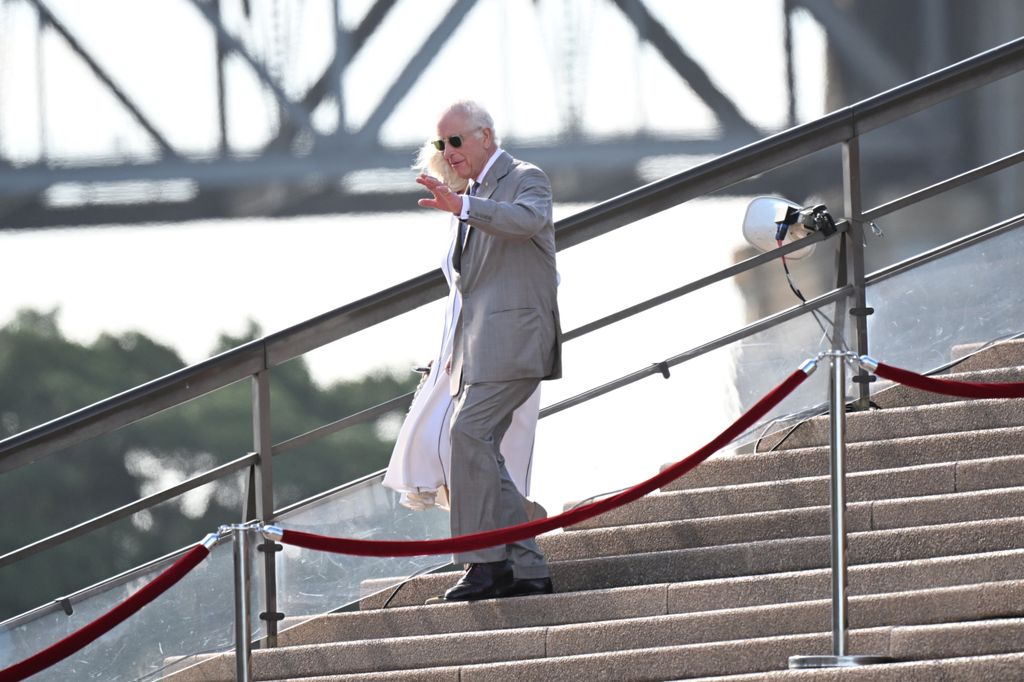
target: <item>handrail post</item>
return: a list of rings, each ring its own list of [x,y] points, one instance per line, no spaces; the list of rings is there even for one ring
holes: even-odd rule
[[[252,376],[253,445],[258,457],[250,482],[255,501],[254,517],[265,523],[272,523],[274,519],[273,470],[273,445],[270,418],[270,393],[269,370],[263,369]],[[266,647],[277,647],[278,621],[284,617],[277,609],[276,553],[281,546],[269,540],[265,541],[256,548],[263,554],[263,595],[265,610],[259,615],[264,624]]]
[[[830,378],[830,453],[831,545],[830,558],[832,569],[831,589],[832,595],[832,627],[833,657],[843,657],[847,656],[848,642],[847,555],[848,547],[846,531],[845,439],[846,435],[845,402],[845,360],[833,354],[831,359],[832,371]]]
[[[845,369],[846,353],[834,351],[829,353],[832,365],[829,389],[830,417],[830,486],[831,490],[830,557],[832,570],[831,585],[831,599],[832,656],[792,656],[789,660],[789,667],[795,669],[812,668],[855,667],[863,665],[894,662],[892,658],[881,656],[853,656],[848,654],[847,544],[846,529],[846,496],[845,473],[846,438],[846,380]]]
[[[856,337],[856,349],[858,355],[869,355],[867,323],[867,316],[875,312],[866,304],[865,263],[864,247],[865,243],[864,220],[861,187],[861,174],[859,137],[854,136],[842,144],[844,209],[850,226],[843,238],[849,241],[851,278],[854,289],[853,296],[853,306],[848,312],[854,319],[853,327]],[[852,381],[858,385],[858,397],[854,404],[854,408],[862,411],[870,408],[870,384],[876,377],[860,367]]]
[[[248,682],[252,679],[251,658],[251,611],[250,594],[251,582],[249,566],[249,528],[242,525],[233,528],[234,585],[235,623],[235,646],[236,678],[237,682]]]

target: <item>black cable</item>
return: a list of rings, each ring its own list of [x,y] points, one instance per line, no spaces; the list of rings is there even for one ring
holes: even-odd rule
[[[825,337],[833,348],[836,347],[835,339],[830,335],[825,325],[833,326],[831,322],[819,309],[812,309],[811,313]],[[806,304],[807,300],[795,283],[790,272],[785,256],[782,256],[781,259],[787,282],[791,290],[797,297],[802,302]],[[840,347],[844,350],[849,350],[844,338],[840,340]]]
[[[430,567],[428,566],[417,571],[399,583],[385,601],[380,610],[386,609],[393,599],[405,584],[420,576],[425,574],[435,569],[435,567]]]

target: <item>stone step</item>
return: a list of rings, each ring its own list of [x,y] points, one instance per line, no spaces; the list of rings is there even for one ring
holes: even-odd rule
[[[434,634],[612,620],[664,614],[687,613],[830,599],[830,569],[818,569],[809,571],[599,590],[520,599],[490,600],[472,603],[401,607],[324,615],[282,632],[279,639],[280,646]],[[853,566],[849,570],[848,593],[852,600],[860,595],[918,590],[1012,580],[1024,581],[1024,549],[962,556]],[[173,676],[175,682],[197,679],[221,662],[190,671],[188,677]],[[411,679],[444,679],[449,672],[434,667]],[[403,679],[413,671],[387,673]]]
[[[1024,652],[982,656],[975,656],[869,665],[853,668],[842,668],[807,670],[785,670],[747,674],[695,678],[693,682],[924,682],[980,682],[987,681],[998,682],[1020,679],[1024,664]],[[458,681],[457,677],[422,678],[422,679],[453,680]]]
[[[565,656],[633,649],[751,639],[760,637],[825,632],[831,631],[831,600],[817,600],[773,605],[560,626],[547,629],[547,656]],[[1024,583],[1017,581],[1001,582],[852,597],[848,600],[849,628],[859,628],[934,623],[947,623],[1024,616],[1024,603],[1019,602],[1024,593]]]
[[[650,519],[691,519],[826,505],[830,503],[830,477],[821,475],[793,479],[679,490],[648,495],[632,503],[572,526],[566,532],[575,533],[585,529],[640,523]],[[892,499],[980,490],[1019,484],[1024,480],[1024,456],[970,460],[957,463],[929,464],[892,469],[862,471],[847,474],[846,481],[848,503],[884,499]]]
[[[1008,580],[1024,580],[1024,550],[1016,549],[962,555],[853,565],[848,568],[848,592],[849,596]],[[676,613],[772,604],[830,598],[832,568],[806,570],[692,581],[667,585],[666,613]]]
[[[992,399],[988,400],[964,400],[848,413],[846,421],[847,443],[887,440],[897,438],[980,431],[1024,425],[1024,401],[1016,399]],[[828,414],[812,418],[787,431],[764,438],[757,447],[759,452],[786,450],[829,445],[830,439],[830,419]]]
[[[375,682],[454,680],[461,682],[518,682],[522,680],[584,680],[602,682],[620,682],[693,679],[729,679],[728,675],[748,674],[748,679],[766,679],[756,675],[786,670],[789,657],[795,655],[826,655],[832,652],[831,634],[814,633],[662,647],[556,657],[536,656],[530,659],[482,664],[468,664],[400,673],[379,673],[338,674],[323,677],[301,678],[309,682],[348,682],[356,680]],[[954,659],[970,655],[1009,656],[1024,652],[1024,619],[1006,618],[985,621],[856,629],[849,631],[849,651],[860,654],[887,655],[899,660]],[[1006,670],[1007,666],[992,665],[989,669]],[[256,678],[261,679],[287,679],[283,677]]]
[[[540,538],[541,547],[550,561],[556,561],[747,542],[763,540],[825,535],[830,532],[831,508],[827,505],[702,518],[623,525],[552,534]],[[846,524],[848,532],[909,527],[1002,518],[1008,513],[1024,514],[1024,487],[851,503],[847,505]]]
[[[554,625],[660,615],[666,614],[668,584],[656,584],[574,592],[562,592],[538,598],[487,600],[477,602],[423,605],[347,612],[322,616],[280,634],[279,641],[282,646],[407,636]]]
[[[830,630],[830,600],[685,614],[666,615],[570,625],[379,639],[297,646],[253,652],[254,679],[278,679],[286,675],[300,677],[330,674],[344,674],[542,658],[569,657],[651,647],[672,647],[825,632]],[[857,597],[850,599],[851,628],[887,627],[1017,617],[1024,613],[1024,581],[992,583]],[[234,659],[228,656],[207,661],[204,679],[230,679]],[[221,673],[213,672],[217,667],[228,668]]]
[[[1024,426],[959,433],[901,438],[882,441],[852,443],[847,447],[846,470],[850,473],[899,467],[1000,457],[1024,455]],[[830,457],[829,447],[811,447],[767,453],[747,454],[716,454],[695,469],[663,488],[667,491],[701,488],[827,475]]]
[[[880,380],[872,385],[871,400],[882,409],[960,401],[962,398],[911,388],[903,385]],[[1024,381],[1024,365],[971,371],[956,371],[935,375],[935,377],[953,381],[987,383],[1012,383]]]
[[[758,483],[748,485],[652,494],[621,508],[572,527],[574,529],[630,524],[649,519],[691,519],[721,517],[803,507],[820,507],[829,504],[829,479],[823,476],[790,481]],[[850,503],[888,497],[900,499],[913,496],[956,492],[956,464],[939,464],[879,472],[875,471],[852,474],[847,477],[847,498]],[[398,579],[390,577],[365,581],[362,585],[362,608],[377,608],[389,598]],[[561,533],[539,537],[542,546]],[[565,531],[574,534],[579,530]]]
[[[325,615],[281,632],[278,642],[288,645],[490,629],[539,626],[746,607],[830,598],[830,568],[785,573],[563,593],[537,598],[494,600],[462,604],[393,607]],[[852,566],[848,573],[849,596],[1012,580],[1024,580],[1024,549],[959,556]]]
[[[1013,339],[999,342],[991,345],[980,343],[965,344],[954,346],[951,352],[951,360],[959,360],[953,369],[957,371],[970,371],[1024,365],[1024,339]],[[882,358],[877,359],[884,362]]]
[[[725,545],[555,562],[551,563],[552,579],[557,592],[569,592],[635,585],[644,585],[770,574],[826,568],[830,565],[828,536],[759,541]],[[848,564],[853,565],[966,555],[1005,550],[1024,549],[1024,535],[1018,531],[1024,518],[1011,518],[896,529],[848,533]],[[441,594],[457,580],[459,572],[453,571],[418,577],[405,584],[390,603],[394,606],[422,605],[427,599]],[[362,609],[379,608],[389,595],[377,594],[363,600]]]

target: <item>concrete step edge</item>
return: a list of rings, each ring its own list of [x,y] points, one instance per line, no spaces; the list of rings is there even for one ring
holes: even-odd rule
[[[264,678],[275,671],[306,676],[341,672],[337,666],[346,665],[354,672],[374,672],[386,665],[396,670],[415,668],[430,659],[440,667],[466,664],[457,658],[461,652],[478,658],[467,663],[480,663],[478,651],[464,647],[467,639],[499,643],[501,648],[525,652],[531,658],[559,658],[648,648],[709,645],[813,634],[827,630],[830,601],[820,600],[772,607],[756,607],[702,614],[675,614],[597,623],[506,630],[451,633],[349,642],[302,645],[254,652],[254,665]],[[899,629],[928,623],[955,626],[963,622],[1001,617],[1019,618],[1024,609],[1020,596],[1024,591],[1024,581],[1009,582],[881,595],[869,595],[850,602],[851,613],[866,613],[872,606],[888,608],[885,617],[874,616],[874,621],[896,619],[896,622],[867,623],[858,629],[890,628]],[[368,658],[374,660],[373,669],[366,669]],[[987,599],[971,600],[982,592]],[[482,662],[499,663],[504,658]],[[1017,602],[1015,610],[1006,606]],[[502,654],[491,651],[491,658]],[[679,645],[681,637],[690,639]],[[217,664],[211,659],[209,668]]]
[[[854,668],[815,670],[780,670],[736,675],[690,678],[692,682],[786,682],[793,680],[804,682],[937,682],[996,680],[1012,680],[1024,666],[1024,653],[1004,654],[903,662]],[[355,675],[339,675],[307,678],[302,682],[461,682],[460,667],[447,667],[412,671],[393,671]]]
[[[555,562],[551,564],[553,582],[556,590],[566,592],[634,585],[759,575],[822,568],[829,566],[829,536],[821,536],[739,543],[734,544]],[[1024,539],[1018,531],[1024,517],[887,530],[866,531],[848,534],[849,565],[885,563],[900,560],[959,556],[1006,550],[1024,549]],[[422,604],[428,597],[439,595],[458,579],[458,571],[419,577],[406,584],[394,605]],[[363,608],[374,608],[382,602],[367,598]]]
[[[547,656],[561,656],[686,644],[708,643],[831,631],[831,599],[816,600],[692,613],[668,614],[596,623],[569,624],[547,628]],[[1024,604],[1019,600],[1024,593],[1024,581],[1004,581],[856,596],[848,599],[849,629],[900,627],[929,624],[947,624],[999,618],[1024,618]]]
[[[911,436],[941,435],[969,430],[978,431],[1020,425],[1021,407],[1017,399],[986,399],[949,401],[892,407],[864,412],[851,412],[846,415],[847,443],[864,442]],[[793,449],[828,445],[830,436],[828,415],[812,417],[790,429],[762,439],[757,451]]]
[[[831,640],[830,634],[816,634],[761,638],[705,644],[637,649],[606,653],[443,667],[408,675],[387,677],[385,673],[355,676],[332,676],[321,679],[336,682],[355,680],[457,680],[461,682],[518,682],[523,679],[571,679],[627,682],[643,680],[715,679],[715,675],[728,679],[726,675],[766,673],[785,670],[789,656],[797,654],[825,654],[830,652]],[[929,626],[910,626],[906,628],[874,628],[850,631],[850,650],[863,654],[887,655],[889,640],[900,630],[905,642],[912,640],[917,628],[927,638]],[[1012,636],[1024,629],[1024,620],[1009,619],[1000,623],[989,622],[989,632],[998,632],[1000,628]],[[1015,645],[1008,636],[1005,641],[994,642],[996,647],[1011,648]],[[970,634],[973,623],[958,625],[963,632]],[[1009,654],[1017,651],[1000,652]]]
[[[639,649],[617,652],[531,660],[515,663],[473,665],[460,667],[460,682],[509,682],[522,679],[570,679],[563,676],[571,671],[571,679],[632,681],[690,679],[743,668],[750,672],[765,672],[785,669],[790,655],[825,654],[830,652],[831,637],[825,633],[784,637],[772,637],[711,644]],[[898,631],[903,631],[904,640],[912,640],[915,628],[922,628],[922,635],[927,636],[926,626],[910,626],[906,628],[874,628],[850,631],[850,650],[858,653],[888,655],[888,641]],[[989,629],[1003,628],[1014,636],[1024,628],[1024,620],[1012,619]],[[970,632],[972,624],[963,624],[962,631]],[[1014,642],[1008,641],[1003,645],[1007,648],[1014,647]],[[702,675],[695,667],[703,667],[707,672]],[[1001,652],[1016,653],[1020,650]]]
[[[1024,454],[1024,426],[941,435],[919,436],[848,444],[846,466],[848,473],[926,464],[937,464]],[[662,488],[661,492],[733,485],[823,474],[830,457],[829,447],[808,447],[773,452],[738,454],[718,453],[687,474]]]
[[[566,535],[659,522],[718,520],[754,514],[774,514],[828,505],[827,496],[820,492],[816,496],[810,493],[816,487],[829,488],[830,479],[827,475],[794,479],[656,493],[563,530]],[[1004,458],[986,458],[955,464],[924,465],[849,474],[847,481],[848,509],[858,510],[863,505],[884,510],[885,506],[925,504],[953,495],[955,500],[992,495],[1015,496],[1014,491],[1024,486],[1024,455]],[[762,504],[727,507],[726,498],[720,498],[718,506],[702,505],[701,500],[717,492],[727,496],[751,495]],[[936,476],[919,486],[914,472],[926,478]],[[1019,485],[1014,479],[1015,470],[1021,472]]]
[[[719,544],[828,534],[831,516],[829,504],[785,509],[775,509],[716,516],[627,523],[592,527],[539,537],[542,549],[550,561],[610,555],[626,550],[639,552],[684,547],[714,546]],[[1024,509],[1024,487],[963,491],[932,495],[852,502],[845,507],[847,532],[890,529],[992,519],[1003,517],[1007,508]]]
[[[855,668],[841,668],[810,670],[782,670],[747,674],[692,678],[692,682],[786,682],[792,680],[803,682],[915,682],[1002,680],[1013,680],[1024,668],[1024,652],[899,662],[868,665]]]
[[[560,593],[538,599],[502,600],[461,604],[441,604],[426,606],[414,606],[326,615],[295,629],[282,632],[279,641],[281,646],[366,639],[415,636],[430,634],[437,628],[453,633],[471,630],[510,629],[525,627],[551,627],[585,624],[599,619],[603,622],[626,621],[645,617],[743,612],[798,603],[828,603],[828,589],[808,590],[800,599],[762,603],[720,604],[715,608],[691,609],[688,603],[695,594],[691,584],[666,584],[614,588],[584,592]],[[881,592],[862,592],[863,582],[857,580],[866,572],[853,567],[849,584],[858,588],[849,590],[851,605],[896,599],[899,595],[958,594],[977,590],[981,586],[999,583],[1024,585],[1024,566],[1018,572],[999,576],[1007,579],[939,585],[922,583]],[[633,607],[609,617],[608,612],[580,614],[579,602],[585,600],[596,603],[615,602]],[[805,571],[808,579],[827,587],[830,570]],[[910,571],[914,568],[900,562],[896,570]],[[1015,553],[1017,562],[1024,556],[1023,550]],[[373,621],[390,620],[385,626]],[[360,626],[370,620],[370,627]],[[987,561],[994,561],[993,557],[983,557]]]
[[[578,607],[571,603],[583,595],[593,600],[627,603],[633,611],[623,609],[621,617],[644,614],[701,612],[827,598],[830,592],[830,568],[696,581],[619,587],[579,592],[562,592],[539,599],[505,600],[459,604],[413,605],[330,614],[303,620],[300,626],[288,630],[287,619],[279,640],[282,645],[295,641],[339,641],[330,633],[342,631],[353,637],[385,636],[386,632],[401,628],[419,635],[443,620],[448,626],[461,621],[474,628],[490,622],[504,623],[506,627],[565,624]],[[898,592],[916,589],[947,587],[991,581],[994,577],[1024,581],[1024,549],[928,559],[857,565],[849,569],[848,594],[852,597],[877,592]],[[546,617],[542,612],[553,612],[558,618]]]

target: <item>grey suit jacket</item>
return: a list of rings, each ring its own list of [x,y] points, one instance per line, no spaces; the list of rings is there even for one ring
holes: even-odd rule
[[[468,237],[462,254],[461,271],[454,280],[462,295],[462,308],[455,332],[452,363],[452,394],[457,394],[464,382],[469,384],[531,378],[552,379],[561,377],[561,330],[556,295],[555,234],[552,216],[552,195],[549,179],[538,167],[515,159],[503,152],[488,171],[476,193],[469,201]]]

